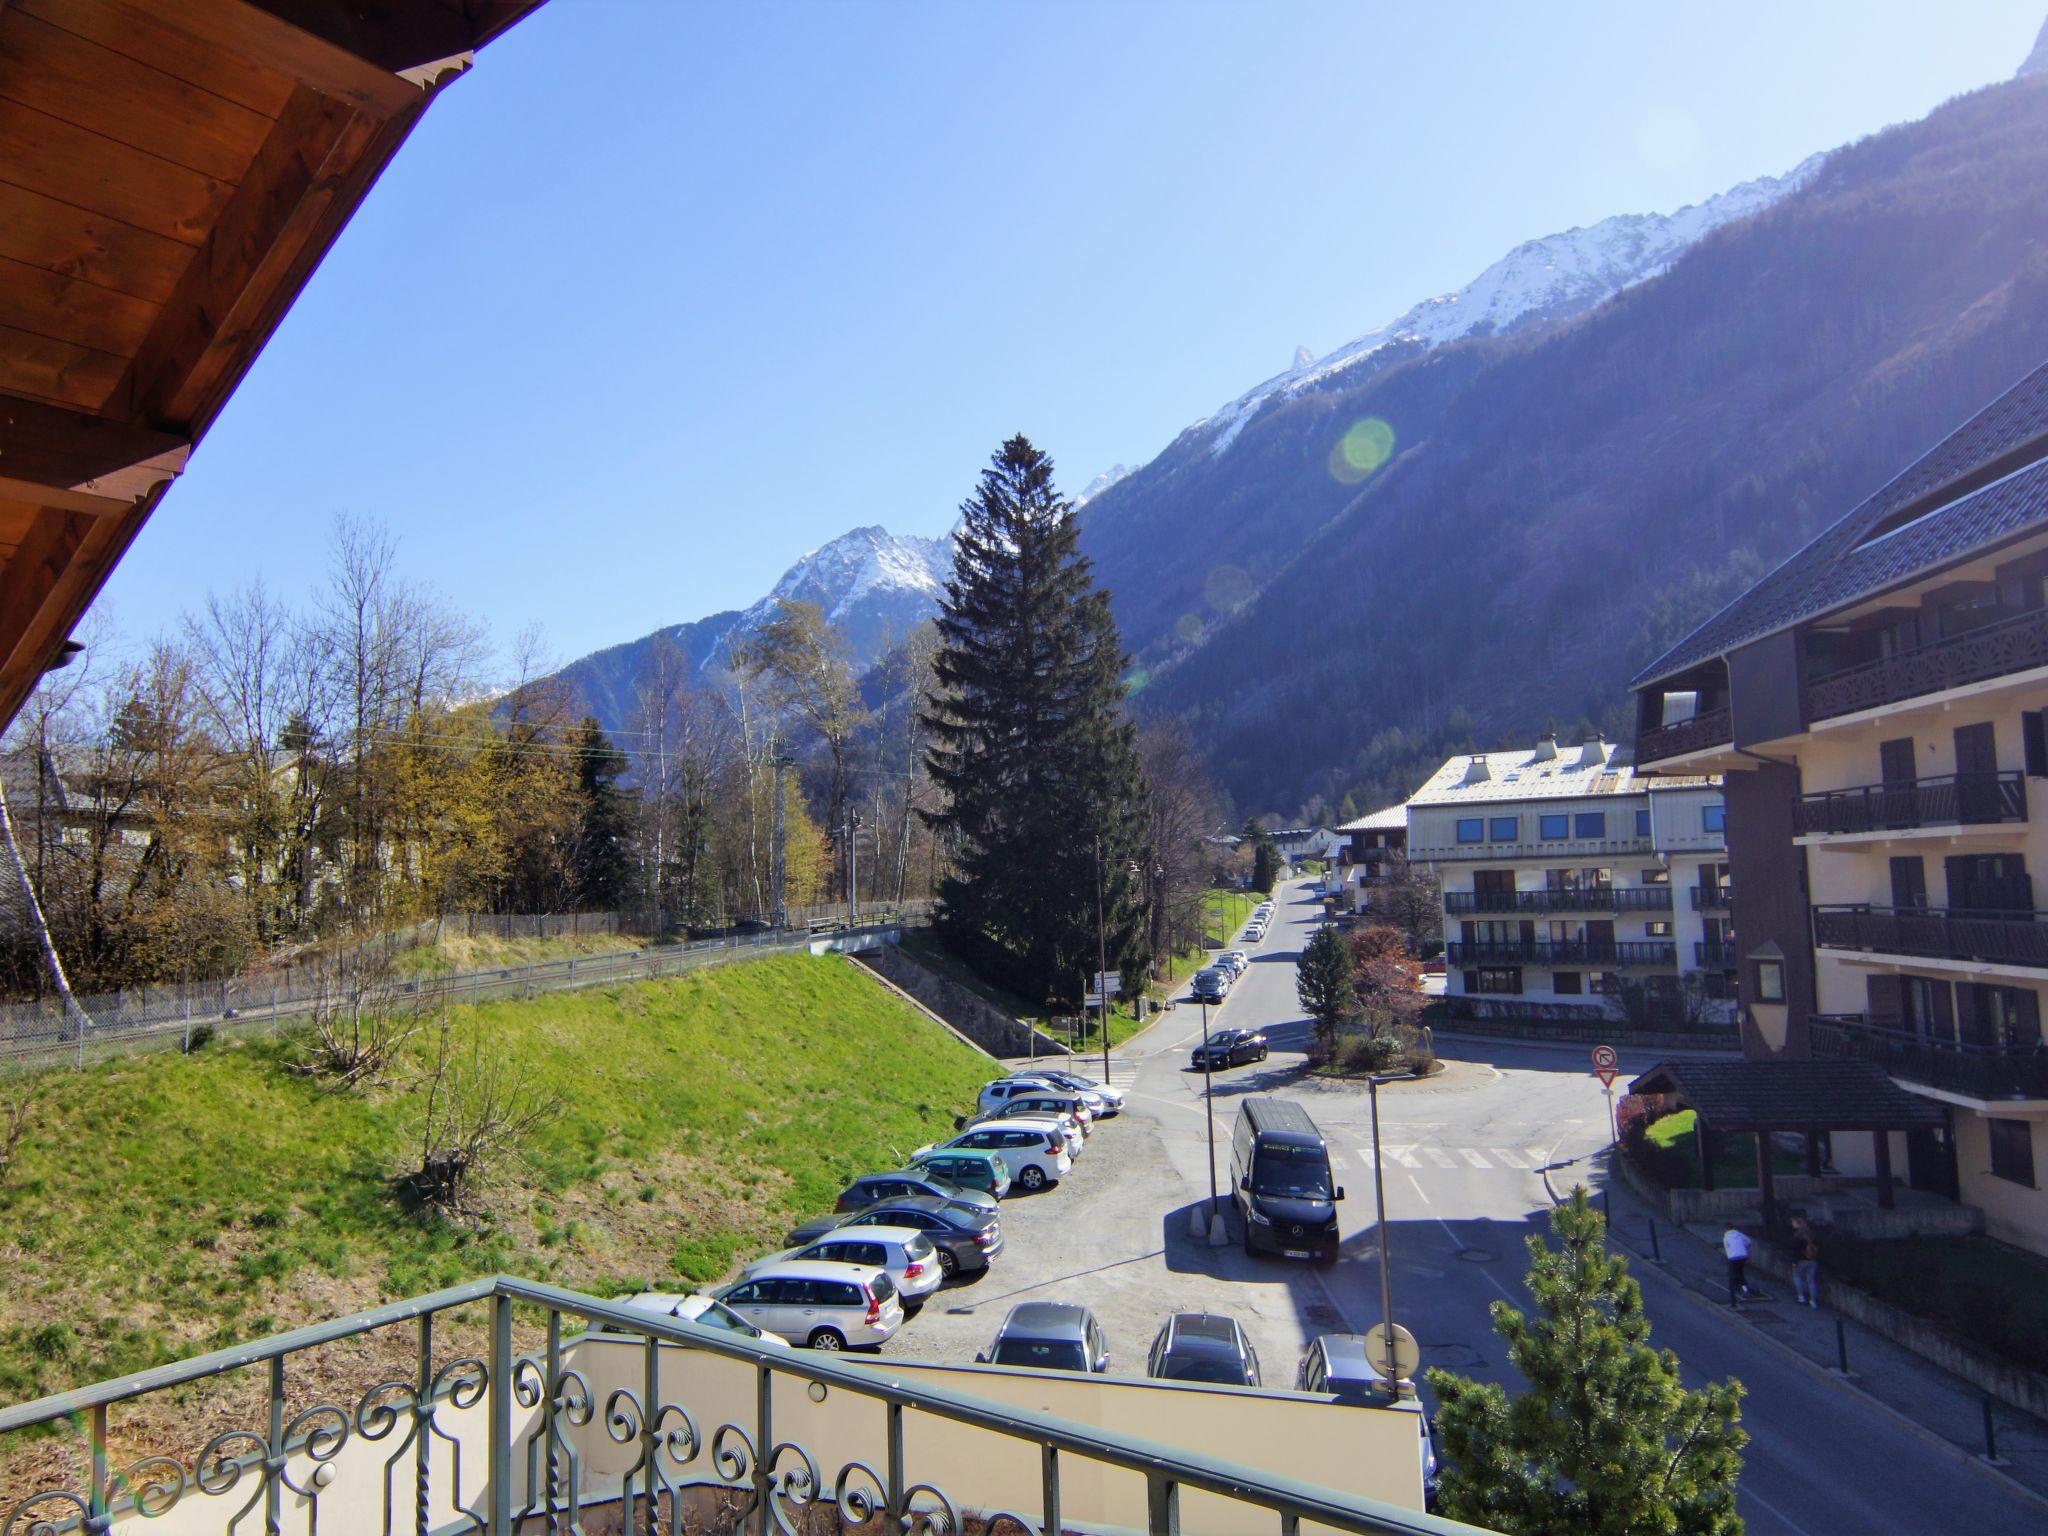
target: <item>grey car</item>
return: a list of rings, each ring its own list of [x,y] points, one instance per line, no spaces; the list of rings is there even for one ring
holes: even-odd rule
[[[1030,1302],[1012,1307],[989,1350],[976,1358],[981,1363],[1101,1374],[1108,1369],[1110,1358],[1104,1334],[1089,1308],[1072,1303]]]
[[[1260,1386],[1260,1369],[1256,1352],[1238,1322],[1225,1314],[1181,1313],[1171,1316],[1156,1337],[1149,1358],[1148,1375],[1154,1378],[1199,1383],[1255,1387]]]
[[[907,1169],[894,1172],[864,1175],[854,1180],[836,1199],[834,1210],[842,1214],[853,1213],[883,1201],[931,1195],[969,1205],[979,1205],[992,1212],[998,1207],[996,1198],[985,1191],[952,1183],[924,1170]]]
[[[855,1213],[821,1216],[790,1231],[789,1246],[801,1246],[836,1228],[863,1224],[909,1227],[924,1231],[933,1243],[942,1272],[947,1278],[984,1271],[1004,1244],[997,1216],[980,1205],[948,1197],[915,1196],[878,1203]]]

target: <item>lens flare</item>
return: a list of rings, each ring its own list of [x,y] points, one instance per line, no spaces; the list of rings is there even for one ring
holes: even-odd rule
[[[1193,613],[1184,613],[1176,621],[1173,627],[1176,637],[1184,643],[1193,644],[1201,639],[1203,631],[1202,621]]]
[[[1350,485],[1362,483],[1391,457],[1395,447],[1395,434],[1391,425],[1381,418],[1367,416],[1352,424],[1332,449],[1329,464],[1330,474],[1340,483]]]
[[[1212,568],[1204,582],[1204,599],[1217,613],[1228,614],[1249,600],[1254,592],[1250,577],[1240,568],[1226,564]]]

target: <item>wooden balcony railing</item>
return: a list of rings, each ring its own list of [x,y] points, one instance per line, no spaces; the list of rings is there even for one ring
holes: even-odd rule
[[[1689,719],[1639,733],[1636,746],[1636,760],[1640,764],[1663,760],[1732,741],[1732,719],[1730,710],[1725,707],[1702,711]]]
[[[1806,719],[1824,719],[2048,665],[2048,611],[2033,611],[1890,656],[1827,673],[1809,680],[1803,692]]]
[[[1694,886],[1689,888],[1691,909],[1697,912],[1725,911],[1731,909],[1733,893],[1732,886],[1726,883],[1716,886],[1708,887]]]
[[[1794,802],[1793,822],[1795,834],[1858,833],[1889,830],[1907,830],[1934,825],[1989,825],[2027,821],[2025,774],[2015,771],[1930,777],[1903,784],[1862,786],[1803,795]]]
[[[1808,1020],[1809,1048],[1816,1057],[1867,1061],[1902,1080],[1983,1100],[2048,1098],[2048,1051],[2038,1042],[1979,1043],[1924,1035],[1893,1021],[1873,1021],[1863,1014],[1815,1015]]]
[[[2048,968],[2048,921],[2037,911],[1976,908],[1898,907],[1855,905],[1816,905],[1812,910],[1815,945],[1824,948]]]
[[[1696,964],[1703,969],[1725,970],[1734,968],[1736,961],[1734,945],[1728,942],[1706,941],[1695,941]]]

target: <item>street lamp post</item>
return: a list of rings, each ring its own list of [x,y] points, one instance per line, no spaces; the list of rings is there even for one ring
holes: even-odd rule
[[[1102,876],[1100,834],[1093,839],[1095,890],[1098,930],[1098,961],[1097,986],[1104,1065],[1104,1080],[1106,1085],[1109,1077],[1110,1023],[1110,1004],[1106,965],[1106,930]]]
[[[1378,1233],[1378,1251],[1382,1313],[1384,1361],[1383,1370],[1389,1395],[1398,1396],[1399,1392],[1394,1343],[1394,1329],[1388,1237],[1377,1091],[1383,1080],[1376,1074],[1368,1078],[1373,1144],[1373,1161]]]
[[[1213,1236],[1214,1224],[1221,1218],[1216,1173],[1215,1134],[1213,1106],[1212,1052],[1210,1048],[1209,1007],[1206,999],[1201,1002],[1203,1021],[1203,1062],[1205,1113],[1206,1117],[1210,1195],[1210,1227]]]

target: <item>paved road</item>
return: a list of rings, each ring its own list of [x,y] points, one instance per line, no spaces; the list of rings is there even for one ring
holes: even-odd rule
[[[1302,1054],[1308,1035],[1294,992],[1294,958],[1314,926],[1314,907],[1291,888],[1250,970],[1210,1022],[1266,1029],[1274,1045],[1270,1060],[1217,1075],[1214,1088],[1220,1179],[1238,1097],[1275,1092],[1304,1101],[1332,1144],[1345,1193],[1343,1257],[1330,1269],[1247,1257],[1239,1243],[1215,1250],[1187,1236],[1188,1212],[1209,1190],[1202,1078],[1185,1070],[1188,1049],[1201,1036],[1200,1010],[1184,1004],[1120,1052],[1111,1075],[1132,1094],[1129,1112],[1101,1127],[1063,1188],[1005,1202],[1006,1252],[985,1279],[942,1292],[888,1350],[910,1358],[971,1360],[1016,1300],[1069,1298],[1093,1307],[1110,1337],[1114,1370],[1140,1372],[1153,1334],[1169,1311],[1206,1307],[1235,1313],[1253,1336],[1268,1385],[1289,1386],[1303,1345],[1321,1331],[1363,1331],[1379,1314],[1370,1119],[1363,1091],[1304,1078]],[[1382,1091],[1382,1136],[1396,1315],[1419,1339],[1426,1362],[1487,1379],[1510,1379],[1487,1309],[1502,1297],[1524,1305],[1525,1237],[1545,1228],[1550,1202],[1542,1171],[1564,1191],[1607,1139],[1607,1105],[1581,1051],[1493,1044],[1446,1047],[1443,1076]],[[1692,1381],[1735,1375],[1749,1387],[1744,1413],[1750,1434],[1741,1510],[1755,1536],[1850,1536],[1966,1530],[1981,1521],[2016,1530],[2048,1529],[2042,1510],[1901,1427],[1894,1419],[1781,1355],[1654,1271],[1642,1277],[1657,1343],[1677,1350]]]

